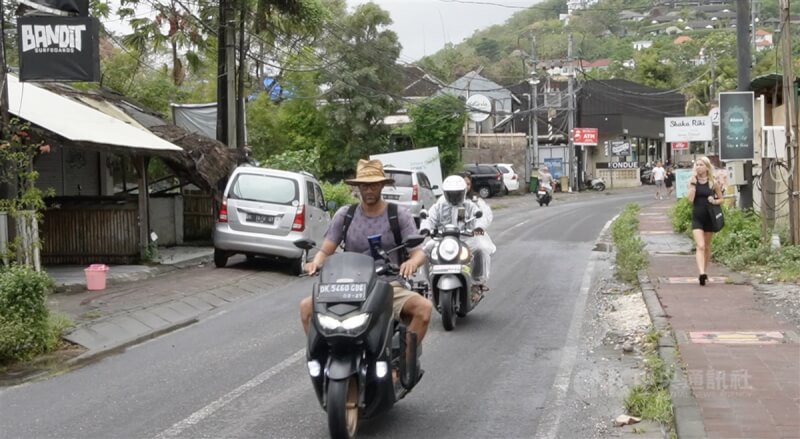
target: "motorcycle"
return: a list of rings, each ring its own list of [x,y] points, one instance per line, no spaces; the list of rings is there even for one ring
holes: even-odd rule
[[[595,179],[590,179],[585,182],[587,187],[590,189],[598,191],[604,191],[606,187],[605,184],[604,180],[601,178],[593,178]]]
[[[359,420],[375,416],[389,409],[409,392],[421,378],[418,359],[416,334],[408,331],[406,325],[395,320],[392,315],[393,287],[378,276],[399,274],[399,266],[390,262],[388,255],[405,247],[411,248],[419,245],[426,239],[421,236],[411,236],[401,245],[387,252],[381,249],[373,249],[380,258],[352,252],[337,253],[328,257],[312,293],[313,315],[307,342],[307,368],[320,405],[327,413],[329,431],[332,438],[354,438],[357,431]],[[302,238],[294,243],[299,248],[309,250],[315,247],[315,242]],[[398,385],[393,381],[393,371],[397,373]]]
[[[437,230],[432,231],[432,238],[435,243],[430,252],[429,256],[428,277],[428,297],[442,317],[443,328],[448,331],[455,329],[457,317],[464,317],[476,307],[484,296],[480,295],[473,301],[473,280],[472,275],[474,256],[468,245],[462,241],[460,237],[470,237],[474,235],[468,225],[484,215],[479,210],[474,217],[463,222],[461,226],[453,224],[447,224]],[[459,210],[459,218],[464,218],[462,206]],[[421,215],[423,219],[427,218],[427,213],[423,211]]]
[[[551,196],[552,189],[543,184],[539,184],[537,191],[537,200],[540,206],[546,205],[549,206],[549,204],[552,200],[552,194]]]

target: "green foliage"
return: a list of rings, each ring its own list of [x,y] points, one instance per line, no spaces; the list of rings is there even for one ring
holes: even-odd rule
[[[321,186],[326,202],[333,201],[336,203],[337,208],[343,206],[357,203],[359,201],[352,194],[352,188],[348,185],[342,182],[337,183],[323,182],[322,181]]]
[[[304,171],[308,172],[314,175],[318,175],[319,159],[319,155],[314,151],[301,150],[297,151],[288,151],[272,156],[261,163],[263,167],[278,169],[295,172]]]
[[[438,146],[443,174],[448,175],[459,169],[459,150],[462,142],[461,137],[466,115],[463,103],[456,97],[449,95],[442,95],[422,102],[412,108],[409,112],[412,121],[412,125],[409,130],[414,140],[415,145],[420,148]]]
[[[692,205],[685,196],[678,199],[677,203],[672,208],[669,213],[673,229],[676,233],[687,234],[691,235],[691,227]]]
[[[49,314],[46,304],[46,297],[53,285],[52,280],[44,273],[37,272],[27,266],[13,265],[0,271],[0,364],[21,360],[25,360],[45,351],[52,346],[52,331],[48,322]]]
[[[387,28],[392,22],[388,13],[373,3],[367,3],[358,6],[352,14],[336,18],[334,25],[340,28],[341,38],[326,40],[325,50],[328,55],[341,61],[320,72],[320,82],[331,85],[326,94],[325,112],[330,132],[328,148],[321,152],[321,165],[324,173],[340,176],[351,173],[354,169],[358,159],[367,157],[371,154],[388,151],[389,142],[389,128],[382,123],[385,116],[395,111],[399,106],[393,96],[399,94],[400,70],[395,66],[401,47],[394,32]]]
[[[49,352],[57,349],[63,335],[70,329],[74,327],[74,323],[68,315],[60,313],[50,313],[48,317],[48,325],[47,338],[45,342],[45,352]]]
[[[634,285],[638,284],[638,272],[646,267],[648,261],[647,256],[643,249],[643,244],[638,235],[638,218],[639,206],[636,204],[628,204],[623,210],[617,219],[612,223],[611,230],[616,250],[617,276],[622,280]]]

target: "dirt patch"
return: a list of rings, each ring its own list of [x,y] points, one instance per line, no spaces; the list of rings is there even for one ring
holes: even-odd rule
[[[63,340],[59,344],[58,348],[53,352],[41,355],[29,361],[8,365],[0,369],[0,386],[9,386],[59,373],[68,369],[68,361],[86,352],[85,348],[79,345]]]
[[[794,327],[796,331],[800,332],[800,284],[794,283],[773,283],[768,280],[764,280],[757,278],[752,281],[756,301],[762,306],[765,311],[786,323]]]

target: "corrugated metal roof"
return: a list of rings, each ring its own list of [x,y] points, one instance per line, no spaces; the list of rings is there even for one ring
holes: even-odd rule
[[[8,74],[9,112],[21,118],[73,141],[87,142],[96,144],[153,151],[170,151],[183,152],[182,148],[164,140],[150,132],[128,123],[90,106],[60,95],[31,83],[20,83],[16,75]]]

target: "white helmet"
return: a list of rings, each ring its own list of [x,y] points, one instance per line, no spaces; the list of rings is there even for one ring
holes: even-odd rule
[[[445,179],[442,184],[442,189],[446,200],[453,205],[459,205],[464,202],[466,191],[466,184],[463,177],[458,176],[450,176]]]

